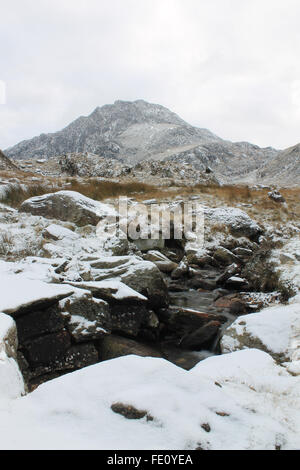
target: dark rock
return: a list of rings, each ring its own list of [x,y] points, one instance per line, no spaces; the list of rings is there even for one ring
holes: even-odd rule
[[[188,281],[188,286],[195,289],[199,289],[198,288],[211,291],[212,290],[216,289],[216,281],[212,280],[204,279],[200,277],[195,277]]]
[[[229,312],[236,315],[239,315],[247,313],[247,303],[244,301],[238,298],[234,295],[230,295],[228,296],[222,297],[216,300],[215,303],[216,307],[229,309]]]
[[[62,369],[80,369],[87,366],[95,364],[99,361],[99,357],[98,352],[93,343],[87,343],[83,344],[73,345],[67,352],[64,358],[64,362],[62,362]]]
[[[179,264],[178,267],[173,270],[171,274],[172,279],[177,279],[181,278],[185,276],[189,273],[189,265],[188,261],[186,257],[184,257]]]
[[[208,323],[212,321],[216,321],[224,324],[227,320],[226,316],[200,312],[193,310],[186,309],[179,307],[170,307],[167,309],[163,309],[159,310],[158,315],[160,321],[164,323],[167,332],[180,338],[202,327]]]
[[[176,282],[171,282],[169,285],[169,291],[172,292],[182,292],[186,291],[186,286],[183,285]]]
[[[69,263],[69,260],[65,260],[65,261],[60,264],[60,265],[56,267],[55,272],[56,274],[60,274],[64,272],[66,269]]]
[[[227,288],[230,290],[238,290],[238,291],[243,289],[243,290],[247,289],[249,285],[247,281],[247,280],[244,279],[239,277],[232,276],[226,281],[225,286]]]
[[[29,313],[18,318],[16,321],[18,333],[19,343],[23,344],[30,339],[39,336],[50,333],[56,332],[64,328],[64,320],[59,310],[57,305],[44,310]]]
[[[202,327],[191,333],[185,336],[180,343],[180,346],[185,349],[197,350],[204,349],[209,349],[212,343],[217,336],[219,332],[220,326],[221,328],[221,323],[217,321],[211,321]]]
[[[153,421],[153,417],[145,410],[139,410],[133,406],[121,403],[115,403],[111,405],[111,407],[112,411],[117,414],[121,415],[127,419],[141,419],[145,417],[147,418],[147,421]]]
[[[214,253],[214,258],[220,263],[224,265],[228,265],[234,263],[238,263],[240,262],[239,258],[235,255],[229,250],[223,247],[219,247]]]
[[[110,311],[108,304],[102,300],[83,296],[79,298],[73,297],[66,300],[63,306],[63,310],[68,313],[68,324],[67,326],[68,330],[75,342],[84,342],[88,340],[96,339],[110,333],[112,326]]]
[[[211,256],[207,254],[203,254],[202,256],[197,255],[197,253],[191,253],[187,255],[188,263],[189,261],[190,266],[193,265],[200,267],[205,267],[209,266],[218,267],[219,263]]]
[[[24,354],[30,365],[31,366],[42,365],[46,365],[57,360],[61,359],[65,354],[67,350],[71,345],[71,341],[70,336],[66,330],[63,330],[56,333],[52,333],[29,341],[21,347],[24,349]]]
[[[27,304],[22,304],[16,308],[12,309],[9,308],[2,312],[6,313],[15,319],[15,320],[21,316],[30,313],[38,311],[43,311],[51,307],[56,305],[59,301],[68,297],[73,293],[70,287],[69,293],[63,293],[57,294],[53,293],[53,295],[28,302]]]
[[[231,415],[225,412],[216,412],[217,415],[221,417],[228,417]]]
[[[136,302],[129,303],[123,302],[118,302],[120,303],[111,304],[111,327],[113,332],[120,333],[135,337],[138,336],[141,330],[144,326],[147,327],[151,314],[148,309],[144,304]]]
[[[219,285],[221,285],[225,283],[228,279],[234,275],[239,273],[240,271],[240,269],[238,265],[234,263],[233,263],[225,269],[225,271],[216,279],[216,283]]]
[[[201,425],[202,429],[204,429],[208,434],[211,430],[211,428],[209,424],[207,423],[205,423]]]
[[[68,372],[92,365],[99,362],[99,357],[98,352],[93,343],[85,343],[72,346],[61,356],[61,358],[43,365],[39,365],[34,367],[31,367],[28,373],[29,377],[31,383],[33,379],[55,373],[61,375]]]
[[[115,335],[110,335],[101,340],[98,342],[98,346],[99,353],[101,360],[108,360],[123,356],[130,355],[135,355],[143,357],[162,357],[159,351],[154,348],[154,347],[143,344],[133,340]]]

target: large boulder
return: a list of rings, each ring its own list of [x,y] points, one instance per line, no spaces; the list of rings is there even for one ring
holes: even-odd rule
[[[300,360],[300,344],[299,340],[300,320],[300,304],[296,303],[286,306],[280,306],[270,307],[256,313],[241,316],[225,331],[221,341],[221,349],[223,353],[227,353],[244,349],[254,348],[262,350],[268,353],[278,362],[282,363]]]
[[[59,191],[59,192],[33,197],[23,202],[20,208],[20,212],[30,213],[34,215],[43,216],[47,218],[55,219],[72,222],[79,226],[90,225],[97,225],[103,218],[108,216],[112,217],[116,217],[117,213],[111,206],[89,198],[77,192],[71,191]]]
[[[227,321],[226,317],[222,315],[217,315],[210,313],[206,313],[191,309],[174,306],[170,306],[169,308],[161,309],[158,314],[159,319],[165,326],[166,333],[180,340],[184,337],[200,329],[209,323],[214,322],[219,322],[219,326]]]
[[[180,346],[185,349],[198,350],[205,349],[209,349],[213,343],[216,339],[221,327],[221,323],[217,321],[211,321],[202,327],[185,336],[180,342]]]
[[[149,308],[149,303],[147,298],[127,285],[115,279],[108,280],[74,283],[72,285],[79,288],[89,290],[96,299],[104,299],[109,303],[110,311],[109,315],[110,321],[103,323],[104,317],[99,325],[106,330],[101,335],[106,333],[108,329],[114,332],[120,333],[135,337],[145,330],[151,332],[158,330],[159,322],[153,324],[153,313]],[[94,327],[98,324],[95,318]]]
[[[205,209],[205,223],[209,225],[217,224],[221,224],[229,228],[234,235],[243,236],[256,240],[263,232],[263,229],[253,220],[250,217],[247,213],[237,208],[231,207],[222,207],[218,208],[209,208]]]
[[[167,286],[158,267],[153,263],[148,261],[144,261],[131,266],[126,273],[122,274],[120,277],[123,283],[140,293],[148,298],[149,305],[153,308],[165,307],[169,302]]]

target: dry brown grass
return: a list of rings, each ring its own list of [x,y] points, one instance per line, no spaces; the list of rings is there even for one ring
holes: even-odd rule
[[[24,200],[30,197],[60,190],[69,190],[76,191],[86,196],[96,200],[112,199],[121,196],[133,197],[138,201],[149,199],[155,199],[159,202],[168,199],[174,199],[177,194],[183,198],[195,195],[199,196],[199,202],[213,207],[225,205],[234,206],[245,203],[245,207],[241,206],[249,215],[261,223],[267,222],[279,225],[291,221],[300,221],[300,188],[288,188],[279,190],[286,199],[287,205],[274,202],[268,196],[269,188],[254,189],[244,185],[224,185],[224,186],[201,184],[193,186],[184,186],[179,188],[174,186],[158,186],[131,179],[124,179],[120,182],[104,180],[93,178],[80,179],[71,177],[65,178],[46,177],[43,184],[33,184],[31,180],[32,174],[21,172],[14,174],[10,172],[0,172],[0,177],[17,177],[30,187],[27,191],[12,191],[4,202],[14,207],[19,207]]]
[[[156,189],[155,187],[144,183],[132,181],[133,182],[120,182],[100,181],[96,179],[89,179],[84,182],[79,182],[76,178],[67,180],[68,185],[64,188],[69,190],[76,191],[86,196],[95,200],[102,200],[110,198],[115,198],[121,196],[132,196],[149,194]]]
[[[21,170],[0,170],[0,178],[10,179],[17,178],[22,180],[23,178],[27,179],[28,178],[36,177],[37,175],[33,173],[27,172],[25,172]]]
[[[37,184],[30,185],[25,189],[18,185],[13,185],[7,189],[6,193],[0,201],[1,202],[15,208],[19,208],[23,201],[32,197],[40,195],[57,191],[57,188],[51,187],[45,185]]]

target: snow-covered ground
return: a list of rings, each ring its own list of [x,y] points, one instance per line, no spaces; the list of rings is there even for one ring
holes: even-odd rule
[[[289,304],[268,308],[256,313],[239,317],[224,334],[222,345],[225,355],[206,358],[188,372],[163,359],[133,356],[122,357],[94,365],[43,384],[33,392],[24,396],[24,384],[16,360],[17,341],[15,322],[4,313],[13,313],[21,306],[25,308],[43,299],[63,299],[73,292],[79,295],[77,288],[106,289],[116,301],[132,299],[144,302],[146,298],[125,284],[127,279],[139,269],[151,277],[154,265],[131,252],[126,256],[112,256],[111,248],[107,250],[93,227],[85,231],[69,224],[7,210],[0,222],[0,231],[10,230],[8,236],[2,239],[3,249],[12,250],[12,261],[0,261],[0,320],[0,448],[5,449],[273,449],[300,449],[300,295],[293,298]],[[296,288],[300,288],[300,241],[294,237],[280,250],[274,251],[274,259],[284,279],[292,281]],[[114,403],[122,403],[145,411],[152,419],[129,420],[111,410]],[[68,260],[69,266],[64,274],[64,285],[55,284],[62,275],[59,269]],[[81,317],[72,316],[71,322],[77,322],[80,328],[94,326],[92,322],[81,324]],[[79,271],[85,277],[88,262],[92,279],[77,281]]]
[[[4,449],[192,449],[199,447],[206,449],[300,449],[300,378],[292,377],[282,368],[276,364],[268,354],[257,350],[247,350],[207,359],[188,372],[162,359],[129,356],[97,364],[44,384],[28,396],[0,403],[1,440],[0,447]],[[154,421],[140,420],[130,420],[110,410],[113,403],[122,403],[147,411]]]

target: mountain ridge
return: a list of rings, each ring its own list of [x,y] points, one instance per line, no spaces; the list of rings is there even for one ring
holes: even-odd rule
[[[263,148],[247,142],[232,142],[219,137],[207,129],[195,127],[189,124],[169,109],[161,105],[149,103],[143,100],[129,101],[118,100],[113,103],[98,107],[88,116],[81,116],[60,131],[41,135],[21,142],[5,151],[6,155],[12,159],[48,158],[71,153],[91,153],[106,158],[112,158],[131,166],[145,160],[170,160],[184,164],[193,164],[196,169],[203,170],[208,166],[226,181],[262,182],[270,176],[276,182],[277,177],[276,164],[278,168],[278,175],[282,175],[283,182],[291,180],[284,167],[287,157],[287,149],[282,151],[269,147]],[[300,164],[296,161],[296,182],[300,184]]]

